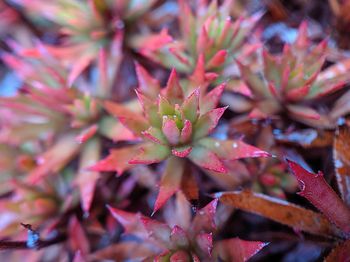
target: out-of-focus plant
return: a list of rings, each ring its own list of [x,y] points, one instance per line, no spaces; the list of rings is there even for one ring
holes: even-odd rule
[[[166,166],[160,184],[160,192],[155,204],[155,211],[159,209],[168,199],[172,195],[181,188],[186,193],[189,181],[195,184],[187,159],[196,165],[210,172],[221,173],[229,173],[229,167],[226,163],[240,158],[269,156],[268,153],[249,145],[240,140],[220,140],[208,137],[217,125],[219,120],[226,108],[216,108],[222,93],[224,86],[219,85],[205,95],[199,87],[187,96],[180,84],[175,70],[172,71],[165,88],[161,90],[158,81],[150,77],[143,68],[138,71],[144,75],[139,75],[140,87],[137,91],[138,98],[144,113],[137,113],[121,105],[110,102],[103,103],[106,110],[116,117],[141,140],[138,144],[111,150],[110,155],[95,165],[92,170],[103,171],[116,171],[121,174],[135,164],[148,164],[157,163],[167,160]]]
[[[21,55],[2,54],[2,59],[21,77],[24,82],[23,86],[14,97],[0,97],[0,104],[2,108],[0,142],[10,145],[17,145],[26,144],[28,148],[36,148],[36,167],[26,173],[25,180],[31,183],[36,183],[50,174],[58,172],[67,166],[67,164],[78,156],[80,160],[77,175],[76,182],[80,189],[84,210],[88,211],[90,207],[96,182],[99,174],[85,169],[100,158],[101,143],[100,136],[105,136],[118,141],[118,134],[121,130],[126,138],[131,139],[132,135],[125,130],[122,126],[108,116],[104,117],[99,99],[90,94],[96,94],[96,90],[87,85],[79,88],[68,88],[66,83],[67,72],[57,61],[42,50],[38,49],[29,49],[17,50]],[[110,134],[111,130],[117,132],[111,138]]]
[[[255,46],[249,45],[246,41],[247,36],[251,33],[253,27],[261,15],[257,14],[251,17],[242,17],[233,22],[229,14],[232,0],[226,0],[220,7],[217,1],[194,1],[195,5],[194,12],[189,1],[178,0],[179,16],[180,38],[172,37],[165,28],[159,33],[147,36],[136,36],[132,39],[131,43],[141,54],[162,65],[168,68],[175,68],[180,72],[192,73],[199,57],[203,53],[205,60],[205,69],[209,71],[221,71],[227,63],[232,63],[234,58],[241,58],[251,53]]]
[[[124,24],[132,21],[141,16],[152,7],[157,0],[145,1],[126,0],[120,1],[114,1],[98,0],[84,1],[72,0],[47,1],[37,0],[32,1],[24,0],[15,0],[14,2],[25,8],[28,14],[34,17],[45,18],[57,26],[59,31],[64,37],[63,41],[61,45],[47,45],[48,51],[62,62],[70,71],[66,81],[70,87],[79,75],[92,63],[96,63],[100,71],[100,80],[99,84],[105,86],[98,95],[103,96],[108,95],[108,89],[110,89],[122,58],[122,52]]]
[[[125,235],[133,236],[137,239],[135,242],[130,242],[123,241],[112,248],[120,252],[111,252],[110,248],[96,252],[92,257],[96,259],[121,259],[119,260],[131,259],[147,261],[245,261],[255,254],[267,244],[256,241],[247,241],[236,238],[221,240],[215,240],[215,234],[218,230],[216,223],[218,214],[216,212],[217,200],[214,200],[202,209],[198,210],[193,217],[191,213],[191,208],[185,197],[179,193],[175,205],[167,205],[167,211],[171,212],[171,216],[166,216],[166,223],[160,222],[142,215],[141,213],[131,213],[111,207],[109,207],[110,212],[118,221],[123,226]],[[135,253],[135,246],[137,240],[137,251]],[[219,226],[223,226],[221,222]]]
[[[319,112],[308,104],[309,101],[324,97],[344,87],[345,84],[349,82],[349,78],[347,71],[349,64],[348,60],[342,61],[323,70],[323,67],[327,53],[327,43],[325,40],[315,47],[311,47],[310,41],[307,35],[307,23],[303,22],[300,26],[298,36],[293,45],[285,44],[282,55],[273,55],[264,50],[263,53],[263,62],[262,69],[256,72],[242,61],[238,62],[242,76],[246,84],[240,87],[239,91],[246,99],[235,105],[235,100],[230,102],[226,98],[225,102],[229,103],[233,110],[242,112],[249,111],[252,118],[272,118],[278,114],[284,112],[288,113],[290,117],[296,120],[313,126],[330,128],[335,126],[335,123],[324,114]]]

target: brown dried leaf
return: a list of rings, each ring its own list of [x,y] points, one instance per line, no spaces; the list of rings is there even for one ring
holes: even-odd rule
[[[220,201],[224,203],[249,212],[263,216],[275,221],[309,233],[330,237],[342,235],[322,214],[309,210],[283,200],[256,193],[247,190],[245,191],[239,191],[216,194]]]

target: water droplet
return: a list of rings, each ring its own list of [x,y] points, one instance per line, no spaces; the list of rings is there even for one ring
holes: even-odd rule
[[[233,142],[232,146],[233,148],[237,148],[238,146],[239,145],[235,142]]]
[[[215,142],[215,147],[220,147],[220,143],[219,142]]]

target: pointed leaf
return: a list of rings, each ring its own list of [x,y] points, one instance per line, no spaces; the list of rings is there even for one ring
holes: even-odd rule
[[[334,223],[345,233],[350,234],[350,208],[345,205],[330,186],[327,183],[324,178],[322,173],[314,174],[307,171],[296,163],[289,160],[288,162],[289,166],[300,183],[301,191],[299,194],[306,198],[326,216],[330,221]]]
[[[147,164],[158,163],[162,161],[167,158],[170,154],[171,152],[169,148],[169,147],[158,144],[150,143],[148,144],[146,143],[140,146],[139,147],[138,154],[134,157],[127,163],[132,164]]]
[[[197,165],[205,169],[206,169],[221,173],[226,173],[227,171],[224,165],[217,155],[208,149],[203,147],[197,146],[192,149],[192,150],[188,157],[193,162]]]
[[[200,104],[200,113],[201,115],[206,113],[212,110],[217,106],[219,102],[226,85],[227,84],[223,83],[216,87],[203,97]]]
[[[213,240],[212,233],[200,233],[200,234],[196,236],[196,242],[200,249],[209,257],[211,257],[211,253],[213,248]]]
[[[186,119],[184,122],[184,126],[181,131],[180,138],[180,142],[184,144],[190,141],[192,137],[192,123],[188,120]]]
[[[159,93],[160,89],[160,85],[158,80],[154,78],[147,72],[145,68],[140,65],[139,63],[135,63],[137,77],[139,85],[138,87],[142,92],[143,93],[150,97],[156,98]]]
[[[164,135],[168,141],[171,145],[176,145],[179,143],[180,137],[180,131],[177,126],[176,122],[172,119],[168,118],[167,116],[163,116],[163,120],[162,131]]]
[[[171,230],[169,226],[163,223],[150,219],[146,217],[141,217],[141,221],[148,233],[150,237],[154,239],[159,244],[168,248],[171,248],[170,235],[171,237]]]
[[[133,165],[128,164],[129,160],[133,158],[138,151],[139,147],[140,146],[129,146],[124,148],[116,149],[111,149],[108,156],[104,159],[101,160],[91,167],[90,166],[90,170],[97,171],[102,171],[106,172],[111,171],[115,171],[119,175],[123,174],[123,172],[133,167],[131,166]]]
[[[180,85],[178,77],[175,69],[173,69],[169,77],[166,87],[163,91],[165,96],[171,103],[175,104],[175,103],[179,104],[183,101],[184,97],[183,91],[181,86]]]
[[[345,240],[345,241],[334,248],[331,252],[324,260],[324,262],[345,262],[349,261],[350,255],[350,240]]]
[[[182,160],[176,157],[170,157],[167,162],[167,164],[160,183],[160,188],[159,193],[156,200],[153,213],[154,213],[160,209],[170,197],[180,189],[180,186],[184,169],[184,164]]]
[[[292,115],[297,119],[301,117],[301,118],[305,118],[313,120],[319,120],[320,118],[320,114],[312,108],[300,105],[287,105],[287,108]]]
[[[217,108],[210,111],[205,114],[200,116],[194,126],[193,137],[194,140],[196,140],[206,136],[211,133],[213,129],[217,126],[219,120],[227,108],[228,107],[224,107],[220,108]]]
[[[199,89],[195,89],[192,94],[187,98],[185,100],[181,107],[182,112],[185,118],[192,122],[193,123],[197,120],[199,113],[199,98],[200,92],[199,94]]]
[[[141,135],[141,132],[146,130],[149,126],[146,119],[140,114],[137,113],[130,110],[124,106],[123,106],[119,104],[107,101],[104,104],[105,109],[111,114],[118,118],[122,123],[125,126],[136,135]]]
[[[179,146],[181,147],[176,147],[171,150],[173,151],[171,151],[173,155],[178,157],[183,158],[188,156],[192,150],[192,146]]]
[[[223,261],[227,261],[244,262],[246,261],[260,251],[264,247],[268,244],[257,241],[248,241],[242,240],[238,238],[230,238],[232,239],[223,240],[219,241],[215,246],[214,251],[214,257],[218,257]]]
[[[202,209],[198,210],[192,222],[191,229],[195,234],[197,234],[201,232],[206,232],[208,233],[213,232],[216,230],[215,219],[216,210],[218,202],[218,199],[214,199]]]
[[[226,59],[228,53],[227,50],[220,50],[207,62],[207,66],[205,67],[209,70],[214,69],[216,69],[220,67],[225,63]]]
[[[222,160],[235,160],[243,158],[256,157],[270,157],[271,154],[253,146],[247,144],[240,140],[220,140],[212,138],[204,138],[200,140],[199,139],[198,144],[207,148],[213,152]]]

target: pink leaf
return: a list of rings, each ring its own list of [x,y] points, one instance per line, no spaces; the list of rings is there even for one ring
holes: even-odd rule
[[[213,129],[217,126],[219,120],[227,108],[228,107],[224,107],[220,108],[217,108],[210,111],[199,117],[195,124],[194,128],[193,139],[196,140],[200,138],[204,137],[211,133]]]
[[[156,97],[159,93],[160,89],[160,85],[158,80],[154,78],[146,71],[144,67],[142,67],[139,63],[135,63],[137,77],[139,85],[138,87],[142,92],[143,93],[150,97]]]
[[[163,116],[163,122],[162,131],[164,135],[170,144],[175,145],[176,145],[179,143],[180,137],[180,131],[177,126],[175,121],[174,120],[167,117],[168,116]]]
[[[316,111],[313,109],[309,107],[298,105],[287,105],[287,108],[290,113],[297,119],[300,117],[315,120],[319,120],[320,118],[320,114]]]
[[[68,77],[67,84],[68,82],[68,86],[72,86],[77,77],[82,73],[84,69],[86,69],[89,64],[91,63],[94,58],[95,54],[91,53],[90,54],[86,54],[82,56],[76,61],[73,64],[73,66]]]
[[[200,113],[203,114],[204,114],[214,109],[218,104],[222,95],[223,91],[225,90],[226,84],[224,83],[216,87],[204,96],[200,104]]]
[[[94,136],[96,133],[98,129],[98,125],[96,124],[92,124],[94,125],[90,126],[82,131],[76,138],[76,140],[80,143],[84,143]]]
[[[212,233],[199,233],[201,234],[197,235],[196,239],[197,245],[198,243],[199,248],[205,252],[207,256],[211,257],[211,253],[213,248],[213,240]]]
[[[214,152],[221,160],[235,160],[243,158],[256,157],[269,157],[272,155],[267,152],[255,147],[245,143],[240,140],[219,140],[212,138],[202,138],[198,143],[203,146]]]
[[[124,148],[116,149],[111,149],[108,156],[105,159],[101,160],[91,167],[90,166],[90,170],[97,171],[103,171],[107,172],[109,171],[113,171],[117,172],[118,175],[120,175],[125,171],[133,167],[131,166],[133,165],[128,164],[129,160],[133,158],[138,151],[139,146],[129,146]]]
[[[141,221],[148,233],[150,237],[152,237],[159,244],[168,248],[171,248],[170,235],[171,237],[171,230],[169,226],[163,223],[145,217],[141,217]]]
[[[200,232],[206,232],[208,233],[213,232],[216,230],[215,219],[216,210],[218,202],[218,199],[214,199],[202,209],[198,210],[194,218],[191,226],[191,230],[197,234]]]
[[[158,163],[162,161],[167,158],[170,154],[171,152],[169,148],[169,147],[158,144],[151,143],[149,144],[144,144],[139,147],[138,154],[134,157],[127,163],[132,164],[147,164]]]
[[[220,50],[207,62],[207,66],[206,68],[210,70],[210,69],[214,69],[220,67],[225,63],[227,55],[227,51],[225,50]]]
[[[183,158],[188,156],[192,150],[192,146],[183,146],[181,147],[177,147],[172,149],[172,151],[171,151],[173,155],[178,157]]]
[[[173,69],[170,75],[165,89],[161,90],[163,91],[165,96],[170,102],[174,104],[176,103],[180,104],[184,98],[184,96],[182,88],[180,85],[178,77],[175,69]]]
[[[309,172],[296,163],[289,160],[288,161],[289,166],[300,183],[301,190],[300,195],[306,198],[326,216],[329,220],[337,225],[343,231],[348,234],[350,233],[350,210],[341,200],[331,187],[327,183],[324,178],[322,173],[314,174]]]
[[[184,122],[184,126],[181,131],[180,138],[180,142],[182,143],[186,143],[191,140],[192,134],[192,123],[188,120],[186,119]]]
[[[137,135],[141,135],[141,132],[145,130],[149,127],[147,121],[142,115],[132,111],[124,106],[123,106],[119,104],[107,101],[104,104],[105,109],[111,114],[118,118],[122,123],[125,126],[131,131],[135,133]]]
[[[214,253],[215,257],[219,257],[221,260],[226,261],[244,262],[246,261],[260,251],[264,247],[269,243],[265,243],[256,241],[248,241],[242,240],[238,238],[233,238],[229,239],[220,241],[215,245],[214,249]]]
[[[195,89],[191,95],[187,98],[186,98],[181,107],[182,112],[185,118],[192,122],[193,123],[197,120],[199,113],[199,96],[200,94],[199,89]]]
[[[180,189],[180,186],[182,177],[184,170],[184,165],[181,159],[174,157],[170,157],[167,162],[167,165],[161,180],[159,193],[156,200],[153,213],[154,213],[159,210],[170,197]]]
[[[226,173],[227,171],[226,167],[224,165],[217,155],[208,149],[203,147],[195,146],[192,150],[188,157],[197,165],[205,169],[221,173]]]

